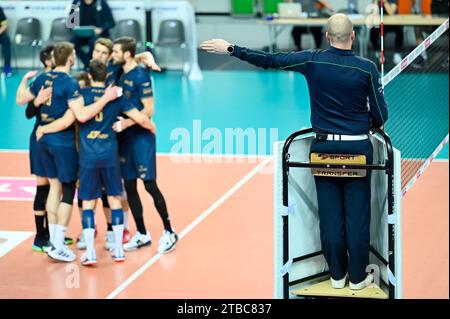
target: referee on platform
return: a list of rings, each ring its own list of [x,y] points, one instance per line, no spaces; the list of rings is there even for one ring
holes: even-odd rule
[[[311,103],[311,122],[315,135],[310,152],[337,154],[354,154],[365,155],[367,164],[372,164],[373,150],[368,136],[370,127],[382,128],[388,117],[381,78],[376,66],[372,61],[355,55],[351,49],[355,36],[350,18],[343,14],[337,14],[328,19],[326,37],[330,45],[326,50],[309,50],[300,52],[271,54],[233,45],[222,39],[215,39],[201,43],[201,48],[211,53],[228,54],[257,66],[267,69],[293,70],[302,73],[307,80]],[[370,219],[371,188],[369,171],[365,177],[359,178],[315,177],[318,199],[321,240],[322,248],[330,270],[332,288],[345,288],[348,273],[350,288],[356,290],[364,288],[373,281],[373,276],[365,272],[369,263]]]

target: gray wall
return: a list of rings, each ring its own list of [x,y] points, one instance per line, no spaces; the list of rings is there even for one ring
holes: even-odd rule
[[[268,27],[257,24],[255,19],[232,18],[228,17],[201,16],[197,18],[197,37],[199,43],[210,38],[224,38],[235,43],[257,48],[263,47],[269,45]],[[185,0],[192,3],[197,12],[230,12],[230,0]],[[289,49],[293,48],[293,42],[290,36],[291,27],[287,26],[279,35],[278,42],[280,49]],[[336,10],[347,7],[347,0],[329,0]],[[358,0],[358,9],[360,13],[364,13],[366,6],[372,2],[372,0]],[[304,48],[313,47],[313,39],[311,35],[307,35],[302,38]],[[108,0],[114,2],[118,1],[122,5],[126,4],[127,0]],[[407,30],[407,39],[412,39],[411,30]],[[54,0],[62,3],[66,3],[71,0]],[[43,22],[43,24],[51,22]],[[47,29],[44,25],[44,29]]]

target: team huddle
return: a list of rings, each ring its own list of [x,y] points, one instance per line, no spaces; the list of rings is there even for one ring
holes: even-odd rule
[[[150,52],[136,54],[136,40],[124,36],[113,41],[100,37],[95,44],[92,58],[87,72],[80,72],[74,77],[69,76],[76,59],[74,46],[66,41],[45,48],[41,51],[40,58],[46,70],[35,78],[37,71],[28,72],[24,77],[17,91],[16,101],[18,105],[28,104],[26,114],[28,118],[36,117],[36,123],[30,138],[30,161],[31,173],[36,175],[37,188],[34,203],[36,234],[32,250],[44,252],[53,260],[71,262],[76,261],[76,254],[68,246],[71,240],[65,234],[71,218],[75,194],[78,187],[78,205],[80,209],[83,230],[77,241],[77,249],[85,250],[80,259],[82,265],[94,265],[97,261],[94,242],[97,234],[94,213],[97,201],[101,199],[107,223],[107,231],[104,248],[110,251],[114,261],[121,262],[125,260],[124,251],[132,251],[151,244],[152,240],[150,234],[145,228],[142,203],[137,188],[137,180],[142,179],[146,190],[151,196],[164,225],[164,232],[159,241],[158,253],[167,253],[174,249],[179,238],[171,225],[165,200],[156,182],[156,127],[152,119],[154,112],[154,100],[149,68],[159,70]],[[127,209],[131,210],[137,229],[136,234],[130,238]],[[28,81],[35,77],[29,86]]]

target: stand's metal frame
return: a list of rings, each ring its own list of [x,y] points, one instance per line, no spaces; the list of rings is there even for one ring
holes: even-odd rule
[[[385,143],[387,157],[384,164],[356,165],[322,164],[316,164],[290,161],[289,147],[296,138],[308,134],[313,133],[313,129],[309,128],[295,132],[287,138],[283,148],[282,159],[282,170],[283,177],[282,181],[283,195],[283,206],[287,209],[289,204],[288,201],[288,180],[290,168],[318,168],[355,169],[384,170],[388,177],[388,192],[387,196],[388,204],[388,216],[393,217],[394,213],[394,196],[393,192],[394,188],[393,178],[394,174],[394,153],[391,141],[388,135],[383,130],[374,130],[373,134],[377,133],[382,137]],[[370,249],[371,253],[383,263],[395,277],[395,246],[394,225],[390,223],[388,225],[388,262],[372,246]],[[289,299],[289,287],[301,283],[328,275],[330,271],[326,271],[321,273],[291,281],[289,277],[289,271],[283,275],[283,299]],[[289,260],[289,215],[282,216],[283,228],[283,264],[286,265]],[[293,263],[303,261],[323,254],[321,250],[313,253],[296,257],[292,261]],[[389,299],[395,299],[395,287],[389,280],[388,284],[383,281],[384,284],[388,286],[388,293]]]

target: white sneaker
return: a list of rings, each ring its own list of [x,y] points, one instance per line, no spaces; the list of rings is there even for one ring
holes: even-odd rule
[[[125,257],[123,249],[112,249],[111,254],[112,252],[112,257],[115,262],[123,262],[125,261]]]
[[[71,262],[75,261],[76,257],[75,253],[71,250],[65,246],[64,248],[57,250],[59,249],[54,248],[50,251],[48,252],[48,256],[52,259],[56,260],[57,261],[67,262]]]
[[[123,245],[124,250],[127,251],[132,251],[138,249],[142,247],[151,245],[151,237],[149,233],[148,233],[144,235],[140,233],[139,234],[138,230],[131,240],[127,243]]]
[[[105,243],[104,248],[109,251],[112,251],[110,250],[114,249],[115,244],[115,240],[114,233],[113,231],[107,231],[107,232],[105,236]]]
[[[401,63],[402,59],[402,57],[400,53],[394,53],[393,58],[393,63],[396,65],[400,63]]]
[[[175,248],[175,244],[176,244],[178,240],[178,236],[174,231],[170,232],[166,230],[164,230],[163,234],[159,241],[159,246],[158,251],[161,253],[167,253],[171,251]]]
[[[368,274],[366,278],[362,282],[355,284],[351,282],[349,284],[350,289],[353,290],[360,290],[365,288],[372,284],[374,280],[374,278],[372,274]]]
[[[331,282],[331,284],[332,288],[337,289],[343,289],[346,285],[347,273],[343,278],[339,280],[335,280],[332,278],[330,278]]]
[[[95,253],[93,256],[88,254],[88,252],[84,252],[86,253],[83,253],[80,260],[81,264],[81,265],[86,266],[92,266],[96,264],[97,263]]]
[[[77,249],[80,250],[85,250],[87,247],[85,239],[83,234],[82,232],[77,241]]]

